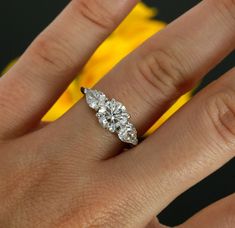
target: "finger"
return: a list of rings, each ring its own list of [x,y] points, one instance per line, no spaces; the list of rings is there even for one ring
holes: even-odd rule
[[[145,228],[168,228],[168,227],[163,225],[159,223],[158,219],[154,216],[154,217],[151,221]]]
[[[19,134],[29,129],[39,121],[45,113],[57,99],[73,79],[76,74],[83,66],[94,51],[100,44],[115,28],[119,23],[128,13],[137,2],[137,0],[132,1],[128,0],[117,1],[113,0],[73,0],[55,21],[37,38],[18,62],[1,80],[0,87],[1,101],[0,105],[1,107],[0,120],[1,118],[0,132],[6,135]]]
[[[234,157],[235,153],[235,106],[234,102],[235,98],[235,78],[235,68],[223,77],[198,94],[185,106],[151,136],[134,149],[120,155],[110,161],[110,166],[114,169],[113,172],[120,173],[127,177],[122,180],[127,192],[131,192],[134,204],[141,206],[140,214],[134,214],[139,217],[148,221],[162,210],[173,200],[183,192],[213,172]],[[123,193],[124,197],[127,194]]]
[[[180,228],[199,228],[197,227],[206,228],[210,227],[213,228],[233,228],[235,223],[235,194],[232,195],[213,204],[197,214],[190,219],[179,227]]]
[[[235,9],[234,1],[225,0],[221,1],[215,1],[207,0],[200,4],[169,26],[163,31],[153,37],[123,61],[98,84],[96,88],[106,93],[109,98],[114,98],[120,101],[126,106],[128,111],[132,116],[131,120],[137,128],[140,136],[156,121],[171,103],[187,90],[191,89],[200,78],[221,60],[230,52],[234,49],[235,25],[235,21],[232,13]],[[87,145],[89,148],[83,151],[89,151],[89,155],[98,159],[110,157],[119,151],[122,145],[116,137],[100,127],[93,111],[89,109],[83,100],[73,109],[53,126],[52,135],[55,131],[60,134],[59,138],[68,137],[76,147]],[[71,129],[69,131],[57,132],[63,128]]]

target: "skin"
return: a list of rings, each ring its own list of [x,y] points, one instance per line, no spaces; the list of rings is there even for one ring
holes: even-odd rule
[[[73,0],[51,25],[33,42],[15,66],[0,79],[0,226],[5,228],[12,227],[46,227],[67,227],[162,227],[154,217],[180,194],[216,170],[234,157],[235,145],[235,69],[232,69],[197,95],[158,130],[137,146],[123,153],[124,144],[98,124],[93,111],[89,109],[83,99],[78,103],[60,119],[52,123],[44,125],[40,123],[41,118],[54,103],[84,65],[95,50],[125,17],[138,1],[134,0]],[[205,0],[171,24],[165,29],[151,38],[117,65],[117,66],[94,87],[125,104],[140,135],[144,133],[179,96],[193,87],[202,77],[235,48],[235,0]],[[212,227],[233,228],[235,223],[235,196],[233,195],[205,209],[178,227]]]

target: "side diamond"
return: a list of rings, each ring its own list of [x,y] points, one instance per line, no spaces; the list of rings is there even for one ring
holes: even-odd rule
[[[132,145],[136,145],[138,144],[137,133],[137,132],[134,126],[132,125],[134,124],[128,123],[119,130],[118,135],[119,139],[124,142],[134,144]]]
[[[86,96],[86,102],[88,103],[89,107],[97,111],[98,109],[104,105],[107,99],[105,95],[101,92],[96,90],[85,89],[84,92]]]

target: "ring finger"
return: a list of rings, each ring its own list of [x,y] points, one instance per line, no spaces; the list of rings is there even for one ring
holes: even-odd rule
[[[235,12],[235,5],[233,1],[228,0],[218,1],[206,0],[201,3],[190,11],[168,26],[165,30],[154,36],[120,63],[105,77],[95,87],[104,92],[110,97],[121,101],[127,108],[132,117],[132,121],[141,135],[156,121],[171,103],[177,99],[180,95],[193,87],[195,83],[230,52],[234,49],[235,25],[234,17],[232,13]],[[116,137],[99,126],[93,112],[87,108],[84,99],[75,106],[75,107],[48,129],[53,135],[56,130],[59,138],[69,138],[68,142],[76,150],[80,145],[87,148],[85,151],[86,155],[100,159],[109,157],[119,152],[123,145]],[[70,131],[57,131],[62,128]]]

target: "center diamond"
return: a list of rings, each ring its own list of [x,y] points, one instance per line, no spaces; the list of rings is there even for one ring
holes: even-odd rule
[[[130,117],[126,110],[125,106],[118,102],[114,99],[110,100],[112,101],[107,101],[98,111],[97,116],[101,125],[105,128],[112,132],[114,132],[119,131],[122,125],[125,125]]]

